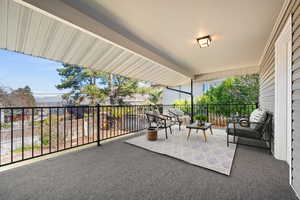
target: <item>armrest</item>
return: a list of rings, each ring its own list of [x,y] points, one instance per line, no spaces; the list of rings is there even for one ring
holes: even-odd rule
[[[163,116],[162,118],[163,114],[162,116],[152,114],[146,113],[146,115],[147,115],[154,118],[162,120],[166,120]]]
[[[172,119],[172,117],[168,115],[160,114],[160,116],[162,116],[168,119]]]

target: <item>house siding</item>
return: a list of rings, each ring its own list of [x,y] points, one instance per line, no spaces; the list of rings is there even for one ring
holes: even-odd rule
[[[298,195],[300,195],[300,125],[299,127],[300,121],[300,4],[298,0],[295,6],[292,17],[293,25],[292,27],[293,33],[292,39],[293,41],[292,51],[293,49],[292,64],[292,120],[292,184]]]
[[[293,51],[292,60],[292,127],[292,178],[291,182],[294,188],[298,195],[300,195],[300,124],[300,57],[300,0],[291,0],[280,22],[262,61],[260,67],[260,90],[259,103],[261,107],[271,112],[274,112],[275,106],[275,43],[285,24],[290,15],[292,15],[292,26],[293,34],[292,53]]]

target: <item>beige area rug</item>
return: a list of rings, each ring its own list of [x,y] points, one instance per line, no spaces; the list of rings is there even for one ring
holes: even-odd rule
[[[217,129],[213,129],[213,135],[210,134],[209,130],[206,132],[207,136],[207,143],[205,143],[203,134],[200,129],[198,133],[193,129],[190,137],[188,141],[187,139],[188,129],[183,128],[180,132],[177,127],[174,127],[172,136],[168,131],[168,139],[165,139],[165,134],[164,130],[160,130],[158,134],[158,141],[151,141],[147,140],[147,134],[132,138],[126,141],[128,143],[145,149],[154,152],[172,157],[186,162],[191,164],[212,170],[229,176],[230,174],[236,148],[236,144],[231,144],[227,148],[226,139],[226,135],[225,130]]]

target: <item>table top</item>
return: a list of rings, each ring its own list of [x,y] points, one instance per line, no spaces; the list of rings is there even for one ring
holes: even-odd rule
[[[213,123],[205,123],[204,125],[200,126],[195,122],[194,123],[187,125],[186,128],[194,129],[198,129],[205,130],[211,128],[211,125],[212,127]]]

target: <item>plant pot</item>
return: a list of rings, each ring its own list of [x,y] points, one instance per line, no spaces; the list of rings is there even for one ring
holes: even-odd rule
[[[200,126],[204,125],[205,122],[202,120],[196,120],[197,125]]]
[[[157,130],[154,128],[148,128],[148,132],[147,136],[148,140],[153,141],[157,140]]]

